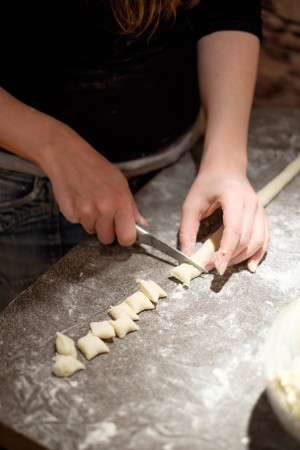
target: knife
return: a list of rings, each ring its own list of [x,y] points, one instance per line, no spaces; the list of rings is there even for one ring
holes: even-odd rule
[[[192,265],[201,272],[208,273],[206,269],[202,267],[190,258],[178,250],[162,241],[151,234],[143,227],[139,224],[136,224],[137,238],[137,242],[148,245],[158,250],[175,259],[181,263],[187,263]]]

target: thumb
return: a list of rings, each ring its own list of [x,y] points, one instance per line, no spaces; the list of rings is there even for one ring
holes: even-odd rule
[[[197,213],[195,209],[187,208],[183,208],[182,216],[179,234],[180,247],[182,252],[189,256],[192,253],[195,246],[200,223],[199,213]]]

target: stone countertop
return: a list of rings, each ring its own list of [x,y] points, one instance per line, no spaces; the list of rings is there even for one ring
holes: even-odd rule
[[[300,447],[279,425],[268,402],[265,392],[263,346],[270,324],[283,306],[300,296],[300,264],[299,257],[300,227],[300,179],[299,175],[266,207],[272,230],[272,238],[267,255],[255,274],[248,273],[244,263],[229,269],[222,278],[214,272],[192,280],[189,290],[168,276],[173,262],[154,250],[135,246],[125,249],[115,245],[103,247],[92,236],[81,243],[8,306],[0,315],[0,442],[12,449],[44,448],[54,450],[146,449],[179,450],[259,449],[292,450]],[[87,332],[91,321],[107,319],[108,306],[118,303],[137,290],[136,278],[150,278],[159,283],[168,293],[168,297],[159,301],[157,308],[140,314],[140,330],[108,344],[111,352],[87,362],[81,353],[78,358],[86,364],[86,369],[64,380],[51,375],[56,330],[62,332],[76,340]],[[249,176],[255,188],[259,189],[300,152],[300,112],[285,110],[258,110],[253,112],[249,140]],[[195,173],[195,165],[190,155],[186,155],[175,165],[163,171],[137,194],[137,201],[153,232],[171,244],[176,245],[182,202]]]

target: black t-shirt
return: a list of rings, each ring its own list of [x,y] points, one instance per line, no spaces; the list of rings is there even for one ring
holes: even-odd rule
[[[175,21],[161,24],[158,33],[149,40],[145,38],[132,39],[120,35],[106,1],[96,0],[4,0],[0,5],[1,28],[1,58],[0,81],[1,86],[21,101],[62,121],[70,126],[112,162],[130,160],[152,152],[170,142],[178,136],[194,121],[199,109],[199,101],[196,62],[196,41],[209,33],[220,30],[238,30],[247,31],[261,37],[260,0],[201,0],[199,5],[190,10],[179,10]]]

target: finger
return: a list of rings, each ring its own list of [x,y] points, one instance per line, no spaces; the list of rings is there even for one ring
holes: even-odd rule
[[[111,244],[114,242],[115,238],[115,230],[113,216],[109,215],[101,219],[98,219],[96,223],[96,230],[98,239],[102,244],[107,245]]]
[[[76,218],[69,218],[67,219],[70,223],[75,224],[79,224],[80,222],[80,220]]]
[[[207,204],[202,206],[197,196],[197,204],[195,201],[191,201],[190,198],[194,199],[196,194],[190,194],[187,198],[183,205],[181,221],[179,233],[179,239],[181,251],[189,256],[192,253],[195,245],[198,232],[199,231],[200,221],[204,212],[210,206]]]
[[[215,261],[215,267],[219,274],[223,275],[232,257],[236,250],[239,243],[242,231],[243,223],[243,211],[244,207],[243,203],[240,199],[231,196],[231,198],[225,199],[223,209],[223,215],[224,229],[220,245]]]
[[[254,225],[259,209],[259,202],[255,194],[253,202],[250,198],[245,204],[243,216],[243,223],[241,236],[239,242],[238,249],[239,253],[247,248],[251,240],[253,233]],[[236,253],[232,256],[236,257]]]
[[[263,247],[250,258],[249,259],[247,265],[249,271],[253,273],[256,272],[257,268],[259,264],[263,258],[267,250],[269,244],[270,238],[270,234],[269,223],[267,218],[265,215],[265,239]]]
[[[248,260],[247,265],[248,270],[252,273],[255,273],[257,269],[259,263],[263,257],[265,253],[265,249],[263,248],[262,248],[259,250]]]
[[[187,209],[183,211],[182,217],[179,234],[179,238],[181,251],[187,255],[191,255],[193,251],[196,241],[197,235],[199,230],[200,222],[200,216],[197,210]]]
[[[217,256],[217,252],[214,252],[214,253],[210,255],[206,261],[202,263],[203,267],[208,271],[212,270],[215,266],[215,261]]]
[[[86,232],[90,234],[94,234],[96,231],[96,219],[91,208],[88,204],[87,202],[84,204],[78,204],[77,207],[77,213],[79,217],[79,219],[78,220],[86,231]]]
[[[143,226],[148,227],[148,223],[146,219],[141,215],[136,204],[134,200],[132,202],[132,208],[135,221],[136,222]]]
[[[96,233],[96,222],[92,223],[93,222],[86,222],[83,220],[78,220],[80,221],[76,223],[81,223],[81,224],[87,233],[92,235]]]
[[[112,197],[109,202],[100,203],[98,206],[98,214],[96,226],[97,234],[99,240],[102,244],[107,245],[112,244],[118,234],[116,227],[116,219],[118,216],[118,212],[121,208],[126,209],[130,209],[132,212],[131,198],[131,194],[128,189],[127,196],[126,193],[127,186],[124,187],[125,192],[121,198],[116,198]],[[126,234],[126,224],[124,224],[124,231]]]
[[[99,241],[105,245],[113,243],[116,237],[117,237],[119,244],[123,246],[128,246],[133,244],[136,239],[136,235],[134,211],[137,212],[137,208],[134,210],[134,201],[129,190],[128,192],[128,196],[123,197],[119,204],[122,204],[114,210],[107,205],[105,212],[102,206],[101,218],[96,223],[97,234]],[[139,212],[137,216],[143,219]]]
[[[264,212],[263,207],[259,205],[257,212],[254,222],[252,235],[248,246],[239,253],[230,261],[230,265],[237,264],[249,258],[253,255],[257,253],[264,248],[266,240],[268,229],[267,223]]]
[[[135,218],[133,209],[131,204],[127,205],[123,205],[116,213],[114,219],[115,225],[115,229],[118,241],[121,246],[129,246],[133,244],[136,240],[136,235]]]
[[[75,207],[75,205],[72,199],[66,199],[66,202],[62,204],[59,204],[59,207],[60,211],[66,219],[68,221],[73,224],[77,224],[80,223],[79,214]]]

